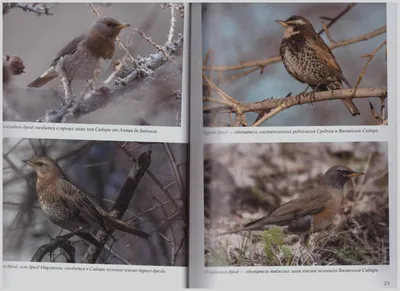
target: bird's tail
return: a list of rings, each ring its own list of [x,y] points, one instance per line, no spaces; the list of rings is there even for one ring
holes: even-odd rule
[[[92,234],[88,233],[78,233],[77,236],[78,236],[85,240],[89,243],[97,247],[98,247],[102,248],[103,246]]]
[[[50,67],[47,71],[43,73],[40,77],[36,79],[29,84],[28,83],[28,87],[33,87],[37,88],[42,86],[47,83],[59,75],[57,73],[54,68],[55,67]]]
[[[140,230],[134,228],[122,221],[115,218],[110,217],[107,221],[107,228],[112,229],[117,229],[124,232],[140,237],[146,239],[147,239],[152,236],[151,235],[147,233]]]
[[[31,87],[38,88],[44,85],[56,77],[57,76],[51,76],[49,77],[40,77],[36,79],[29,84],[28,83],[28,87]]]

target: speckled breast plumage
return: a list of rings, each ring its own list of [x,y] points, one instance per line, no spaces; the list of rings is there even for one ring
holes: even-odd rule
[[[317,56],[315,52],[308,44],[304,36],[299,34],[286,39],[284,38],[281,43],[280,52],[285,68],[291,76],[300,82],[312,85],[317,85],[322,84],[327,85],[332,89],[336,89],[341,83],[336,77],[331,74],[325,61]]]

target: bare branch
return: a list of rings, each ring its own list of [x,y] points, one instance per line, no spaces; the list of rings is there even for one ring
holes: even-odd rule
[[[273,99],[269,98],[259,102],[249,103],[240,103],[237,101],[233,102],[225,100],[212,98],[213,97],[205,97],[202,99],[206,102],[216,103],[225,106],[225,108],[230,110],[235,113],[240,109],[240,113],[249,112],[254,112],[270,110],[270,111],[257,121],[253,126],[258,126],[273,116],[282,111],[296,105],[306,104],[330,100],[335,100],[349,98],[371,98],[369,97],[383,98],[387,97],[387,88],[362,88],[357,90],[356,95],[354,95],[354,89],[345,89],[330,91],[325,91],[313,93],[309,93],[305,95],[299,96],[295,95],[282,98]],[[208,107],[208,111],[203,112],[209,112],[213,109]]]
[[[12,8],[17,8],[21,9],[26,12],[31,12],[37,14],[38,16],[45,15],[53,15],[53,14],[50,10],[54,5],[55,4],[39,3],[3,3],[3,15],[9,12]]]
[[[181,212],[181,213],[184,219],[186,217],[186,213],[182,212],[179,207],[175,200],[169,192],[166,186],[165,188],[150,169],[147,169],[146,171],[149,176],[163,192],[165,195],[171,202],[175,208],[177,212]],[[118,147],[133,161],[135,162],[137,160],[129,152],[124,146],[117,143]]]
[[[111,102],[115,102],[116,98],[114,98],[139,87],[143,81],[147,81],[151,82],[152,78],[144,70],[134,68],[126,71],[126,76],[114,84],[111,88],[104,86],[96,90],[88,92],[79,102],[69,103],[61,107],[61,108],[48,110],[45,116],[40,117],[37,121],[40,122],[53,122],[57,123],[62,122],[69,122],[74,119],[78,118],[83,115],[90,113],[106,106]],[[139,67],[143,67],[149,70],[154,71],[171,60],[166,59],[163,53],[160,52],[144,58],[138,57],[137,61]],[[165,51],[167,51],[169,55],[176,55],[183,44],[183,35],[177,40],[164,46]]]
[[[175,15],[175,10],[173,6],[170,6],[170,14],[171,12],[170,21],[170,27],[167,40],[168,43],[172,41],[175,29],[176,20]]]
[[[67,239],[63,238],[55,238],[57,239],[53,239],[48,243],[41,246],[40,246],[33,256],[31,260],[31,262],[41,262],[46,255],[49,254],[53,253],[58,248],[62,250],[64,255],[66,258],[67,263],[75,263],[75,248],[73,243]]]
[[[121,219],[127,209],[140,181],[146,172],[149,167],[151,163],[151,149],[149,151],[142,153],[138,158],[131,170],[126,181],[121,190],[118,197],[115,202],[110,212],[110,215],[116,218]],[[102,250],[103,249],[91,245],[86,252],[83,259],[83,263],[95,263]],[[96,239],[104,245],[108,238],[107,234],[99,230],[96,235]]]
[[[268,65],[281,61],[281,56],[276,56],[264,60],[245,62],[237,65],[227,66],[217,66],[211,67],[207,66],[203,66],[203,71],[211,71],[224,72],[229,71],[240,70],[246,68],[252,68],[256,67],[260,70],[265,68]],[[332,49],[349,45],[363,41],[365,41],[382,34],[386,32],[386,25],[373,31],[363,34],[359,36],[340,41],[333,43],[329,46]]]

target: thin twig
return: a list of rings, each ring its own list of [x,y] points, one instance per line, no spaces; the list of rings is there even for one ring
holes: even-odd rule
[[[268,65],[281,61],[281,56],[276,56],[263,60],[245,62],[237,65],[225,66],[215,66],[213,67],[203,66],[203,71],[211,71],[224,72],[229,71],[240,70],[246,68],[251,68],[255,67],[260,68],[264,68]],[[338,41],[334,43],[329,46],[331,49],[335,49],[341,47],[368,40],[386,32],[386,25],[382,27],[370,32],[363,34],[359,36],[347,39],[342,41]]]
[[[167,41],[168,43],[172,42],[173,37],[175,29],[176,20],[175,15],[175,10],[173,6],[171,4],[170,9],[170,14],[171,12],[170,21],[170,26]]]
[[[116,40],[120,46],[125,52],[126,54],[131,60],[134,64],[136,64],[136,60],[133,57],[129,52],[127,48],[123,45],[118,36],[116,39]],[[92,3],[88,2],[88,4],[92,9],[93,13],[98,17],[101,17],[100,13],[98,11]]]
[[[152,172],[150,169],[147,169],[146,172],[149,176],[163,192],[175,207],[176,211],[180,212],[180,208],[173,197],[172,196],[169,192],[161,183]],[[136,162],[136,158],[123,146],[118,143],[117,142],[117,146],[134,162]]]
[[[163,146],[165,150],[176,178],[177,183],[180,191],[181,197],[183,198],[186,196],[184,184],[182,176],[177,166],[177,163],[174,155],[169,144],[167,143],[163,143]]]

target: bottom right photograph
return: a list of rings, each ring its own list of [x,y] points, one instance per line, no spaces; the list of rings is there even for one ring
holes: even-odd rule
[[[386,142],[331,142],[329,143],[262,143],[206,144],[204,150],[205,266],[210,267],[249,266],[311,266],[342,265],[389,265],[389,221],[388,146]]]

